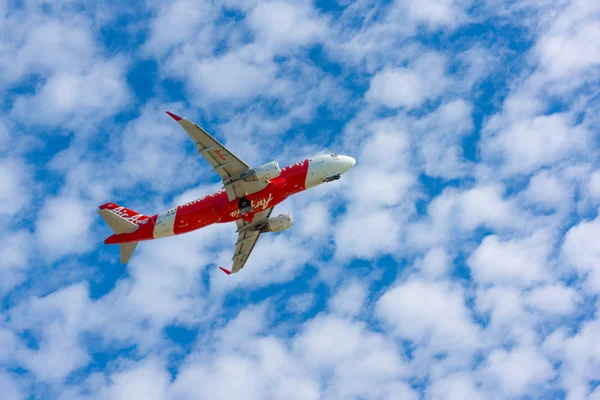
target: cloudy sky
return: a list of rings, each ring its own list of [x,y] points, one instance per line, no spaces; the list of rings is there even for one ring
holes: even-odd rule
[[[598,146],[600,123],[600,2],[594,0],[278,1],[151,1],[144,3],[0,0],[0,302],[0,391],[2,399],[47,398],[72,399],[377,399],[600,398],[600,164]],[[214,226],[183,236],[141,244],[128,266],[119,265],[118,247],[102,245],[111,231],[96,214],[97,206],[111,200],[149,215],[221,188],[219,181],[183,130],[163,112],[169,109],[202,125],[252,166],[276,160],[283,166],[325,151],[355,156],[358,165],[340,180],[298,195],[275,209],[292,213],[296,226],[282,233],[263,235],[243,272],[227,277],[216,265],[229,266],[235,237],[233,225]]]

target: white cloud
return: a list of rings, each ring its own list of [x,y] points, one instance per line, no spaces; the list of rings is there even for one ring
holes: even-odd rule
[[[140,244],[128,267],[132,277],[130,286],[124,287],[124,294],[114,299],[120,303],[119,307],[141,319],[145,319],[160,327],[178,319],[185,319],[192,312],[194,307],[201,308],[202,302],[194,302],[193,293],[201,293],[202,290],[198,281],[200,272],[212,262],[205,253],[200,251],[203,247],[211,245],[217,238],[209,238],[210,232],[203,232],[203,235],[191,235]],[[106,250],[118,255],[118,249],[114,245]],[[206,241],[200,245],[199,241],[206,236]]]
[[[89,206],[79,198],[68,196],[49,197],[46,201],[40,212],[36,225],[35,234],[41,249],[46,258],[52,260],[68,254],[81,254],[89,250],[91,244],[91,240],[88,235],[93,219],[97,214],[95,213],[96,209]]]
[[[9,130],[7,122],[1,119],[0,120],[0,150],[4,151],[7,148],[11,138],[10,137]]]
[[[10,330],[0,326],[0,362],[5,365],[10,363],[13,359],[16,351],[19,346],[19,340],[15,333]]]
[[[537,320],[536,314],[527,312],[525,305],[523,296],[520,290],[506,286],[492,286],[494,287],[483,289],[481,288],[477,291],[475,301],[475,308],[477,312],[489,318],[489,323],[486,329],[486,337],[493,343],[529,343],[535,335],[533,326]]]
[[[416,184],[416,178],[409,166],[410,158],[410,143],[406,134],[396,126],[392,120],[384,120],[372,125],[368,128],[373,134],[364,141],[361,147],[357,164],[343,181],[347,181],[348,188],[344,194],[348,201],[346,213],[337,221],[334,232],[336,248],[336,258],[343,259],[353,256],[363,258],[370,258],[380,254],[393,253],[400,244],[400,222],[406,219],[412,208],[408,206],[406,210],[398,205],[409,202],[408,198],[415,195],[412,191]]]
[[[433,349],[451,351],[459,349],[473,349],[479,347],[479,329],[473,321],[469,311],[466,307],[462,289],[446,283],[428,282],[413,279],[395,286],[384,294],[378,301],[376,305],[376,315],[387,324],[401,337],[415,342],[420,345],[429,344]]]
[[[580,300],[580,296],[573,288],[567,287],[562,284],[552,284],[533,289],[527,296],[527,301],[530,305],[532,307],[542,312],[552,315],[571,315],[576,309],[576,305]]]
[[[512,198],[505,198],[504,194],[505,190],[502,184],[494,183],[485,183],[463,191],[452,188],[447,188],[427,205],[427,217],[410,224],[406,229],[407,233],[406,237],[409,247],[426,250],[431,247],[458,240],[465,235],[469,236],[476,228],[484,227],[499,233],[510,232],[525,232],[533,226],[525,226],[523,212]]]
[[[528,238],[503,241],[496,235],[486,236],[480,246],[472,253],[467,262],[473,274],[475,280],[482,284],[499,283],[512,284],[520,286],[527,286],[548,279],[549,273],[547,266],[548,255],[552,247],[552,243],[545,233],[540,232]]]
[[[279,77],[272,81],[261,95],[246,112],[233,114],[227,121],[219,125],[219,129],[229,140],[233,140],[252,156],[244,159],[251,163],[265,162],[262,158],[266,152],[273,152],[288,157],[294,157],[290,160],[297,161],[296,157],[315,155],[314,151],[323,148],[314,142],[308,141],[300,135],[296,136],[293,143],[281,144],[273,140],[298,127],[298,124],[311,121],[321,106],[333,111],[343,108],[349,100],[349,93],[336,81],[311,64],[298,62],[291,64],[280,65]],[[271,101],[277,98],[277,109],[274,113]]]
[[[497,390],[510,396],[521,396],[527,393],[536,393],[535,386],[542,384],[555,376],[555,372],[546,358],[537,351],[535,347],[519,347],[508,351],[501,349],[494,350],[487,358],[483,370],[483,375],[492,381]]]
[[[416,107],[426,98],[425,91],[419,76],[413,71],[403,68],[391,70],[385,70],[379,73],[372,79],[370,87],[366,97],[383,105],[390,108],[394,108],[406,106]]]
[[[427,253],[423,258],[415,261],[415,268],[428,278],[437,278],[445,276],[449,271],[451,264],[451,259],[444,249],[439,247],[435,247],[430,250]]]
[[[1,389],[3,399],[8,400],[18,400],[26,398],[24,392],[19,385],[11,375],[4,373],[0,370],[0,391]]]
[[[0,264],[0,271],[2,275],[2,279],[0,282],[0,296],[19,284],[24,280],[29,261],[32,257],[34,252],[34,243],[31,234],[24,230],[21,231],[5,232],[5,236],[0,239],[0,260],[3,260]]]
[[[0,40],[0,86],[9,88],[25,83],[27,79],[34,78],[36,83],[29,84],[32,90],[21,94],[15,93],[10,116],[27,125],[34,124],[65,129],[76,129],[82,134],[89,127],[95,127],[98,121],[121,110],[131,100],[125,77],[125,66],[124,57],[106,57],[95,37],[96,32],[110,17],[103,20],[91,20],[95,10],[89,9],[87,14],[66,1],[46,9],[33,2],[13,11],[1,19],[0,28],[4,41]]]
[[[110,339],[127,342],[135,340],[140,347],[150,348],[163,340],[163,329],[166,325],[176,323],[187,326],[212,317],[221,310],[224,291],[235,288],[235,281],[224,279],[228,277],[214,266],[215,257],[206,249],[212,249],[223,243],[227,233],[232,233],[232,227],[223,224],[210,227],[190,234],[142,243],[138,247],[127,267],[129,275],[128,279],[121,279],[107,295],[95,302],[95,309],[104,317],[99,326],[93,325],[87,328],[97,330]],[[114,265],[118,262],[118,246],[103,246],[101,251],[111,258]],[[209,266],[214,269],[210,284],[210,293],[203,283],[202,275]],[[209,292],[212,300],[208,302],[204,301]]]
[[[537,45],[537,49],[542,63],[548,68],[551,73],[558,75],[563,75],[578,72],[583,69],[595,66],[600,64],[600,46],[592,38],[597,37],[600,33],[600,25],[595,20],[588,23],[582,24],[576,27],[577,30],[574,35],[570,32],[566,34],[556,34],[543,37]]]
[[[365,212],[358,214],[350,214],[336,225],[335,237],[336,249],[336,257],[343,259],[347,259],[351,257],[364,258],[366,259],[374,257],[380,254],[392,253],[398,248],[400,233],[399,219],[393,211],[384,209]]]
[[[414,2],[407,0],[397,0],[396,5],[401,11],[407,11],[410,18],[420,23],[424,24],[432,30],[436,28],[447,27],[451,28],[459,25],[467,18],[465,14],[465,8],[469,5],[470,1],[456,0],[427,0],[419,2]]]
[[[442,32],[447,33],[468,21],[466,10],[472,2],[459,0],[425,1],[416,3],[405,0],[399,0],[391,3],[383,2],[355,2],[346,7],[336,25],[338,35],[329,39],[328,44],[330,53],[344,62],[360,70],[364,70],[369,73],[381,70],[384,66],[398,65],[416,58],[423,53],[429,51],[429,48],[421,48],[414,43],[413,38],[418,32],[427,32],[431,33]]]
[[[445,75],[446,59],[438,54],[430,53],[420,57],[411,68],[397,68],[385,69],[376,74],[371,81],[370,87],[364,97],[369,101],[374,102],[389,108],[407,107],[412,108],[421,105],[424,101],[437,98],[443,93],[448,83]]]
[[[197,24],[201,20],[210,20],[215,17],[216,7],[209,3],[205,3],[201,8],[194,0],[180,0],[167,3],[158,3],[158,7],[156,10],[156,18],[150,21],[150,31],[149,36],[144,45],[144,50],[149,53],[159,56],[163,56],[192,39],[195,43],[200,44],[208,50],[212,49],[211,41],[214,40],[213,35],[215,35],[213,24]],[[177,29],[172,29],[173,26],[177,26]]]
[[[317,248],[308,247],[302,242],[293,236],[291,232],[273,233],[263,235],[253,251],[242,272],[230,277],[236,277],[223,282],[219,279],[214,285],[216,293],[226,289],[232,290],[236,287],[254,287],[267,285],[276,282],[287,282],[297,274],[306,263],[316,259]],[[231,264],[232,246],[236,239],[232,239],[229,246],[220,254],[219,265],[227,266]],[[221,271],[215,270],[215,274],[221,275]],[[228,231],[233,232],[230,226]]]
[[[322,80],[316,79],[313,66],[295,59],[283,63],[275,62],[274,57],[287,56],[324,38],[328,30],[328,22],[307,2],[231,2],[224,6],[207,6],[201,11],[186,12],[188,8],[198,8],[186,0],[160,6],[152,23],[151,35],[145,46],[146,50],[161,60],[160,67],[164,74],[183,80],[193,102],[201,104],[204,109],[218,108],[221,114],[257,99],[253,111],[260,109],[261,101],[278,100],[285,111],[292,112],[302,109],[306,101],[312,102],[309,90],[321,84]],[[228,20],[226,13],[240,12],[245,17],[237,23]],[[181,33],[172,36],[168,34],[169,27],[182,24]],[[261,118],[261,125],[266,125],[265,118]],[[318,99],[319,104],[326,99]]]
[[[28,166],[21,159],[11,158],[5,158],[0,161],[0,189],[0,215],[4,214],[11,217],[16,215],[21,209],[29,203],[31,195],[30,189],[31,187],[31,180]]]
[[[543,353],[548,356],[549,360],[554,361],[562,357],[562,353],[564,349],[563,345],[568,334],[567,335],[566,326],[562,326],[547,335],[544,341],[540,347]]]
[[[23,86],[23,93],[8,93],[6,127],[26,128],[5,140],[0,127],[0,148],[20,154],[34,123],[78,132],[60,154],[52,157],[53,146],[39,146],[40,160],[53,159],[46,167],[64,184],[38,200],[38,191],[45,188],[30,179],[34,176],[14,155],[0,161],[1,294],[16,287],[27,273],[33,278],[4,302],[10,309],[0,315],[0,363],[31,372],[24,380],[0,372],[0,386],[7,393],[26,394],[26,383],[63,397],[249,398],[452,398],[543,396],[559,387],[574,399],[588,396],[599,376],[597,317],[589,317],[598,287],[598,220],[580,221],[581,215],[593,216],[600,195],[593,132],[597,132],[596,99],[592,95],[598,71],[598,46],[586,44],[597,31],[598,2],[575,0],[569,3],[535,2],[508,5],[492,12],[489,7],[471,8],[472,1],[345,3],[335,13],[305,2],[257,2],[231,0],[202,6],[187,0],[153,4],[149,10],[152,20],[134,21],[122,32],[151,32],[140,53],[108,56],[100,42],[105,38],[104,23],[113,16],[110,10],[73,10],[74,3],[51,5],[25,2],[23,9],[0,14],[0,87]],[[189,189],[210,170],[203,160],[198,161],[187,134],[163,114],[165,108],[180,113],[181,104],[162,105],[179,94],[168,88],[181,85],[193,107],[202,108],[196,122],[210,122],[217,136],[253,166],[265,157],[295,158],[324,147],[352,153],[359,164],[341,181],[287,202],[297,216],[295,230],[262,237],[243,273],[226,277],[212,264],[220,260],[229,263],[235,240],[232,225],[218,225],[181,237],[141,244],[124,274],[122,268],[108,274],[119,249],[101,246],[91,259],[98,259],[94,286],[107,291],[100,299],[92,300],[84,282],[41,297],[31,261],[39,254],[49,262],[38,267],[54,269],[53,261],[65,255],[81,255],[103,238],[90,235],[98,200],[117,196],[148,213],[211,190],[212,185]],[[133,111],[141,116],[113,128],[108,143],[98,152],[85,134],[98,119],[113,115],[129,105],[128,60],[155,57],[159,77],[148,82],[158,96]],[[452,39],[453,29],[475,19],[483,25],[505,21],[535,43],[527,54],[502,42],[509,38],[495,34],[492,41],[486,36]],[[37,231],[1,224],[39,204],[32,217]],[[177,324],[199,335],[189,346],[165,333],[165,325]],[[321,268],[316,275],[309,273],[309,293],[297,292],[295,279],[307,263]],[[87,376],[92,351],[109,354],[104,370]],[[340,281],[353,257],[371,259],[371,265],[362,262],[356,271],[362,278]],[[372,291],[396,273],[400,280],[371,305]],[[463,145],[478,140],[480,164],[463,158]],[[423,34],[439,38],[443,54],[417,43]],[[310,133],[298,142],[282,144],[279,136]],[[465,258],[475,280],[461,276]],[[311,45],[326,49],[309,59],[306,56]],[[335,282],[329,299],[319,288]],[[573,281],[567,265],[588,282]],[[355,90],[370,85],[364,99]],[[39,348],[15,334],[33,337]],[[558,378],[550,362],[561,365]],[[330,117],[341,124],[320,124]],[[397,263],[378,257],[389,254]]]
[[[471,374],[463,373],[458,373],[441,379],[434,380],[426,392],[426,398],[434,400],[439,399],[457,400],[468,399],[472,399],[474,400],[486,398],[485,394],[480,390],[478,388],[474,378]]]
[[[329,307],[333,313],[349,316],[354,316],[358,314],[363,306],[367,295],[367,288],[359,282],[355,280],[351,280],[342,287],[337,292],[330,301]]]
[[[587,193],[592,200],[596,202],[600,202],[600,169],[592,173],[588,182],[586,189]]]
[[[527,188],[523,194],[528,201],[541,207],[547,210],[561,210],[570,208],[572,202],[573,190],[567,183],[547,171],[541,171],[532,177]]]
[[[600,322],[596,316],[594,319],[586,321],[582,324],[574,335],[570,337],[565,337],[564,331],[560,331],[554,338],[555,349],[554,350],[554,355],[558,360],[562,361],[560,379],[564,388],[566,388],[567,398],[571,399],[584,398],[591,390],[591,383],[596,380],[598,376],[597,372],[600,367],[600,350],[598,347],[597,338],[600,333]]]
[[[251,59],[246,58],[242,52],[236,53],[231,52],[220,58],[211,58],[200,60],[193,68],[190,75],[190,80],[197,98],[201,101],[245,101],[268,92],[267,86],[274,78],[275,71],[271,65],[267,64],[256,63]]]
[[[101,397],[122,400],[135,398],[154,399],[159,400],[167,397],[167,389],[170,382],[170,377],[168,371],[164,368],[163,363],[155,359],[144,359],[141,362],[134,364],[132,368],[112,374],[110,377],[111,384],[105,391]]]
[[[348,196],[351,201],[358,203],[361,208],[371,208],[379,206],[395,206],[408,195],[416,180],[412,171],[408,168],[410,157],[410,143],[406,134],[397,128],[392,121],[383,121],[371,126],[374,134],[365,141],[361,147],[360,154],[356,157],[359,161],[347,176],[344,176],[344,181],[348,181],[349,191]]]
[[[274,51],[284,53],[293,49],[297,46],[307,45],[323,38],[327,31],[327,21],[319,15],[312,7],[311,3],[302,2],[298,3],[290,3],[281,1],[259,2],[249,14],[247,18],[249,26],[253,29],[261,46],[273,47]]]
[[[264,304],[257,307],[248,307],[241,312],[220,331],[206,332],[210,336],[214,335],[213,346],[201,346],[186,359],[168,393],[177,398],[212,398],[216,397],[233,398],[244,392],[244,398],[253,399],[271,398],[316,399],[320,397],[320,386],[311,373],[303,368],[303,365],[280,338],[265,334],[267,320],[265,313],[267,309]]]
[[[15,358],[22,366],[33,372],[40,381],[53,382],[58,382],[65,378],[68,374],[85,365],[89,362],[89,356],[82,346],[78,336],[82,327],[86,320],[93,317],[87,289],[84,285],[74,285],[52,293],[44,298],[33,297],[23,304],[12,309],[10,313],[11,318],[10,327],[19,331],[30,330],[37,336],[39,343],[39,350],[23,346],[17,346]]]
[[[586,128],[571,121],[569,115],[562,113],[557,113],[549,115],[541,115],[521,120],[516,120],[509,126],[502,129],[493,136],[484,139],[482,146],[484,155],[492,159],[498,159],[504,162],[506,174],[521,174],[531,172],[541,167],[552,165],[569,157],[574,157],[587,149],[589,138],[589,133]]]
[[[296,313],[303,313],[308,311],[314,304],[315,300],[315,296],[311,293],[307,293],[289,297],[286,308],[290,311]]]
[[[248,355],[230,352],[224,349],[221,355],[208,364],[199,360],[184,367],[173,384],[172,393],[177,398],[234,398],[243,393],[246,399],[282,398],[297,399],[318,399],[320,394],[319,385],[313,380],[298,371],[294,364],[294,359],[290,357],[283,346],[276,340],[269,338],[251,340],[256,349],[250,351]]]
[[[388,386],[398,383],[398,379],[406,375],[406,367],[398,355],[394,345],[383,335],[369,331],[362,322],[350,322],[339,317],[322,315],[308,322],[294,344],[294,351],[325,376],[331,376],[325,395],[326,398],[350,398],[362,396],[369,396],[391,398],[392,393],[387,392]],[[400,385],[403,393],[410,395],[410,388]]]
[[[424,165],[424,173],[430,176],[446,178],[455,178],[465,175],[469,166],[463,156],[462,143],[464,137],[470,133],[473,128],[472,115],[472,105],[462,100],[454,100],[441,106],[432,113],[415,121],[410,130],[414,136]]]
[[[501,185],[495,184],[477,186],[462,193],[459,199],[460,211],[459,217],[462,229],[469,231],[481,226],[486,226],[496,230],[500,230],[505,227],[514,226],[514,222],[510,220],[517,215],[516,207],[511,203],[510,199],[504,199],[504,189]]]
[[[596,387],[594,391],[588,396],[588,399],[593,400],[599,400],[600,398],[600,387]]]
[[[51,75],[57,71],[71,71],[79,69],[82,64],[87,65],[94,56],[96,45],[87,23],[81,16],[72,15],[64,20],[39,15],[33,10],[28,10],[32,12],[28,17],[16,12],[3,21],[3,30],[6,35],[7,40],[22,41],[21,46],[8,45],[8,43],[2,43],[0,55],[0,68],[3,72],[1,76],[5,84],[18,81],[29,73],[41,73],[45,75]]]
[[[587,289],[596,292],[600,291],[600,272],[596,269],[600,262],[600,241],[597,240],[600,234],[600,217],[590,221],[583,221],[570,229],[566,234],[561,250],[562,257],[567,264],[571,266],[583,276],[586,276]]]
[[[539,40],[534,50],[539,59],[542,66],[554,77],[569,77],[586,69],[600,64],[600,44],[593,40],[600,32],[600,26],[598,19],[600,12],[600,8],[596,2],[588,0],[578,0],[569,3],[555,19],[548,30]]]
[[[307,203],[294,217],[296,221],[294,228],[296,233],[308,237],[321,237],[327,234],[331,225],[331,215],[327,204],[323,202]]]
[[[122,136],[116,139],[117,151],[115,163],[117,169],[108,175],[105,179],[122,187],[129,188],[134,184],[148,184],[153,190],[160,191],[175,190],[198,180],[202,173],[210,174],[209,164],[196,152],[189,154],[186,150],[195,149],[193,141],[183,129],[164,112],[168,110],[175,112],[181,107],[177,104],[165,104],[147,103],[141,108],[139,117],[129,121],[125,127]],[[193,171],[195,173],[181,173],[186,170]]]
[[[123,109],[130,99],[129,89],[125,80],[125,72],[124,63],[120,60],[112,60],[107,62],[100,61],[89,67],[80,71],[58,72],[47,80],[37,93],[32,96],[22,96],[17,99],[12,112],[12,116],[17,117],[29,124],[48,125],[66,125],[72,129],[83,128],[105,117],[116,114]]]
[[[496,166],[500,160],[502,175],[527,174],[541,167],[582,160],[589,160],[595,113],[585,113],[595,107],[594,102],[585,92],[590,83],[597,81],[593,68],[598,65],[597,48],[586,44],[590,34],[596,31],[598,7],[593,1],[584,0],[561,4],[557,3],[535,4],[537,13],[530,21],[540,21],[537,42],[528,56],[530,73],[517,79],[503,105],[503,112],[495,115],[485,124],[481,146],[483,155]],[[565,101],[566,111],[550,113],[555,105],[554,99]],[[579,54],[581,48],[586,48],[585,55]]]

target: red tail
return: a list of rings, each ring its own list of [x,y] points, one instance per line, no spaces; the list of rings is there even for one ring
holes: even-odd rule
[[[143,214],[137,212],[133,210],[120,206],[115,203],[110,202],[99,206],[99,210],[106,209],[111,211],[117,215],[125,219],[138,225],[142,225],[148,222],[149,217]]]

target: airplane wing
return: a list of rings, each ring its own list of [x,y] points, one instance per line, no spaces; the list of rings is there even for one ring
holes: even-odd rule
[[[238,228],[238,238],[235,247],[234,255],[232,259],[233,263],[231,270],[220,267],[227,274],[235,273],[243,268],[255,245],[260,235],[260,229],[269,218],[274,208],[269,208],[255,214],[253,221],[249,223],[241,219],[236,221]]]
[[[230,201],[234,200],[247,194],[254,193],[263,189],[268,184],[265,182],[252,182],[238,181],[230,182],[230,179],[238,175],[251,169],[251,167],[239,158],[207,132],[199,126],[193,122],[167,111],[167,114],[181,125],[193,140],[200,154],[206,158],[213,168],[213,171],[218,173],[222,179]]]

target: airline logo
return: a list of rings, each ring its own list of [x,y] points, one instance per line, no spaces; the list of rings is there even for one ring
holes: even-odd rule
[[[224,154],[223,153],[220,149],[217,149],[212,152],[223,161],[226,161],[227,159],[226,155]]]
[[[110,210],[115,214],[125,219],[138,225],[142,225],[148,222],[148,217],[142,214],[134,212],[125,208],[125,207],[120,206]],[[128,214],[131,212],[133,215]]]
[[[260,198],[257,202],[251,201],[251,205],[255,212],[258,211],[262,211],[270,207],[269,206],[269,205],[273,199],[273,197],[271,193],[269,193],[269,196],[265,198],[261,199]],[[229,214],[232,217],[238,217],[240,216],[240,212],[241,211],[237,210]]]

